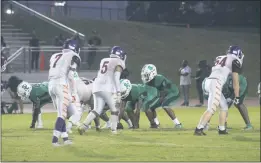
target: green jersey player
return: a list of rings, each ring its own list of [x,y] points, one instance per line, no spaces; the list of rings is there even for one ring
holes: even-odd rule
[[[151,120],[147,114],[150,108],[151,109],[155,109],[159,105],[160,99],[159,93],[157,89],[153,87],[147,85],[137,84],[131,84],[129,80],[128,79],[125,79],[121,80],[121,96],[123,103],[124,108],[132,122],[134,126],[134,128],[139,128],[139,119],[140,111],[141,107],[143,112],[144,111],[148,117],[150,122],[153,126],[154,122],[152,118]]]
[[[29,99],[33,104],[32,122],[30,128],[35,128],[35,124],[37,120],[38,122],[37,128],[42,128],[41,112],[41,108],[48,103],[51,103],[52,101],[48,91],[48,82],[39,83],[35,84],[31,84],[27,82],[24,81],[20,83],[17,88],[17,93],[21,98],[23,100]]]
[[[33,104],[32,122],[30,128],[35,128],[35,124],[37,120],[37,123],[38,121],[37,128],[42,128],[41,112],[41,107],[50,102],[51,102],[51,99],[48,92],[48,83],[46,82],[35,84],[31,84],[22,80],[15,76],[13,76],[9,78],[8,82],[8,86],[12,92],[12,93],[18,97],[23,100],[29,99]]]
[[[235,106],[239,111],[246,125],[247,126],[243,129],[248,130],[253,129],[253,127],[250,122],[248,114],[248,110],[244,104],[245,103],[243,103],[248,91],[248,86],[246,78],[241,74],[238,75],[239,81],[239,88],[240,86],[239,93],[239,99],[241,104],[239,105],[235,105]],[[231,100],[235,98],[234,92],[233,85],[232,75],[229,75],[226,82],[223,87],[222,90],[222,92],[224,96],[227,100],[228,108],[230,108],[233,102],[233,100]],[[207,100],[208,96],[208,95],[204,94],[206,95],[204,95]],[[203,86],[204,89],[204,82],[205,84],[204,80],[202,84]]]
[[[144,84],[149,86],[154,87],[159,91],[160,101],[159,105],[156,107],[162,107],[166,112],[174,123],[175,124],[175,128],[182,128],[182,126],[180,122],[179,122],[172,109],[173,106],[176,101],[179,97],[180,95],[178,87],[174,84],[168,79],[162,75],[158,74],[157,75],[157,70],[155,65],[151,64],[148,64],[144,65],[141,71],[141,78]],[[156,118],[156,114],[155,109],[151,109],[153,114],[152,113],[153,118]],[[159,120],[155,119],[156,122]]]

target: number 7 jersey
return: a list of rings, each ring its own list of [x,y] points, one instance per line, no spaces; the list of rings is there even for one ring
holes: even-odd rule
[[[228,75],[232,73],[232,66],[234,59],[238,63],[240,68],[242,67],[242,60],[238,59],[236,56],[232,55],[224,55],[222,56],[218,56],[215,61],[215,65],[212,67],[212,71],[209,77],[210,78],[215,78],[221,80],[223,85],[226,82]]]
[[[70,66],[72,61],[72,57],[75,56],[79,57],[80,56],[76,53],[70,50],[66,49],[65,49],[61,52],[63,53],[56,53],[51,56],[50,60],[49,77],[48,75],[49,80],[53,80],[60,79],[61,84],[66,84],[67,82],[68,75],[69,69]]]
[[[119,58],[105,58],[101,60],[100,65],[100,66],[97,77],[94,81],[93,86],[93,93],[96,92],[104,91],[105,92],[110,92],[114,93],[115,91],[115,80],[114,73],[117,66],[119,66],[123,68],[121,69],[125,69],[125,62]]]

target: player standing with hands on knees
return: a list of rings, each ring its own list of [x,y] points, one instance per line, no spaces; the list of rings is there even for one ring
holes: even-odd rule
[[[73,101],[74,97],[72,97],[71,91],[69,86],[70,76],[71,71],[75,71],[80,64],[81,60],[79,55],[80,49],[79,44],[77,40],[70,40],[70,39],[65,41],[62,52],[53,54],[50,59],[49,80],[49,93],[52,99],[54,106],[58,113],[54,131],[53,130],[53,135],[52,144],[55,146],[60,146],[58,140],[60,137],[63,138],[64,144],[65,146],[73,143],[68,139],[68,135],[66,131],[66,125],[65,120],[67,116],[67,111],[68,107]]]
[[[207,135],[203,131],[204,127],[216,111],[217,107],[220,107],[219,121],[218,132],[220,134],[228,134],[225,125],[228,108],[227,101],[222,93],[222,89],[227,79],[228,75],[232,73],[233,86],[235,98],[234,99],[234,105],[239,106],[241,102],[239,94],[239,80],[238,75],[241,71],[244,55],[240,47],[236,46],[230,46],[228,50],[226,55],[216,57],[215,65],[212,67],[212,71],[210,75],[206,80],[203,88],[204,92],[207,92],[209,96],[208,99],[208,108],[203,114],[198,125],[195,130],[194,135]]]
[[[119,110],[121,99],[120,81],[120,77],[122,72],[125,68],[125,62],[127,57],[125,51],[124,53],[123,49],[118,46],[114,46],[111,50],[109,58],[105,58],[101,60],[100,64],[100,68],[98,72],[97,78],[94,80],[93,85],[93,92],[94,108],[88,115],[84,122],[79,126],[78,127],[78,131],[81,135],[88,129],[91,122],[93,120],[101,114],[106,103],[109,107],[111,111],[111,115],[110,119],[111,123],[111,130],[113,134],[117,134],[117,124],[118,120]],[[116,99],[114,99],[114,95],[116,89]]]

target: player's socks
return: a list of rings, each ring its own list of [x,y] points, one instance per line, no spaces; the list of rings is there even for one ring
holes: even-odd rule
[[[175,125],[179,125],[180,123],[178,119],[179,118],[175,118],[173,121]]]
[[[118,115],[113,115],[112,113],[111,118],[111,129],[112,131],[116,131],[117,129],[118,119]]]
[[[90,112],[83,123],[86,129],[87,129],[87,126],[96,118],[96,114],[95,114],[92,112]]]
[[[200,124],[197,126],[197,129],[204,129],[204,125]]]
[[[159,125],[160,123],[157,117],[155,118],[154,119],[155,124],[156,122],[156,125]]]
[[[219,126],[219,128],[218,126],[219,130],[223,131],[224,129],[225,131],[225,126]]]
[[[71,129],[73,125],[71,121],[68,121],[67,124],[67,131],[71,132]]]
[[[53,143],[57,143],[59,138],[61,134],[63,129],[63,124],[64,126],[65,122],[61,117],[58,117],[56,121],[55,128],[53,134],[52,144]]]
[[[38,116],[37,123],[37,128],[43,128],[43,124],[41,116],[41,112]]]
[[[127,122],[129,128],[132,128],[133,126],[133,125],[130,119],[128,119]]]
[[[68,135],[66,131],[66,124],[65,122],[62,128],[62,131],[61,136],[64,142],[68,140]]]

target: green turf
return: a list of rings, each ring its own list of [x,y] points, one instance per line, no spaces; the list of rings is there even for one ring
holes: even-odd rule
[[[2,161],[98,161],[260,161],[260,108],[249,108],[249,113],[252,122],[255,128],[253,131],[242,131],[244,124],[240,115],[236,109],[232,108],[229,113],[229,126],[233,128],[229,131],[230,135],[219,136],[216,130],[218,118],[217,114],[212,119],[212,127],[207,133],[208,135],[204,137],[193,136],[193,131],[199,120],[204,108],[176,109],[176,113],[184,126],[184,130],[174,130],[172,122],[161,109],[158,115],[161,125],[161,129],[148,129],[148,122],[143,112],[141,115],[140,129],[136,130],[131,130],[125,129],[121,131],[119,135],[111,135],[107,129],[98,134],[93,128],[81,136],[74,129],[74,133],[70,136],[75,143],[71,146],[54,148],[51,144],[52,130],[56,116],[56,114],[50,113],[43,114],[44,129],[33,130],[29,129],[29,126],[31,118],[31,114],[17,115],[2,115]],[[125,122],[122,122],[125,127],[126,128]]]
[[[175,27],[134,22],[120,21],[91,20],[87,19],[73,19],[67,18],[60,21],[60,22],[86,35],[87,39],[91,35],[91,31],[95,29],[99,32],[102,38],[102,45],[107,46],[120,45],[129,54],[126,63],[128,68],[132,72],[130,78],[133,83],[141,82],[140,75],[141,68],[145,64],[151,63],[156,65],[159,73],[163,74],[175,83],[179,85],[179,77],[177,72],[183,59],[187,59],[192,69],[193,76],[194,75],[197,67],[196,63],[200,60],[206,59],[210,64],[217,55],[224,55],[229,45],[239,45],[243,50],[245,54],[244,63],[244,75],[248,78],[249,86],[249,94],[251,97],[256,96],[257,85],[260,80],[260,31],[252,28],[234,28],[230,27],[219,30],[216,28],[190,28]],[[19,14],[15,14],[6,18],[7,21],[24,30],[30,32],[35,28],[39,38],[50,44],[52,43],[54,36],[59,34],[61,30],[28,14],[20,11]],[[97,70],[101,58],[107,56],[105,53],[99,53],[94,66]],[[192,81],[191,93],[191,97],[197,97],[195,81]]]

